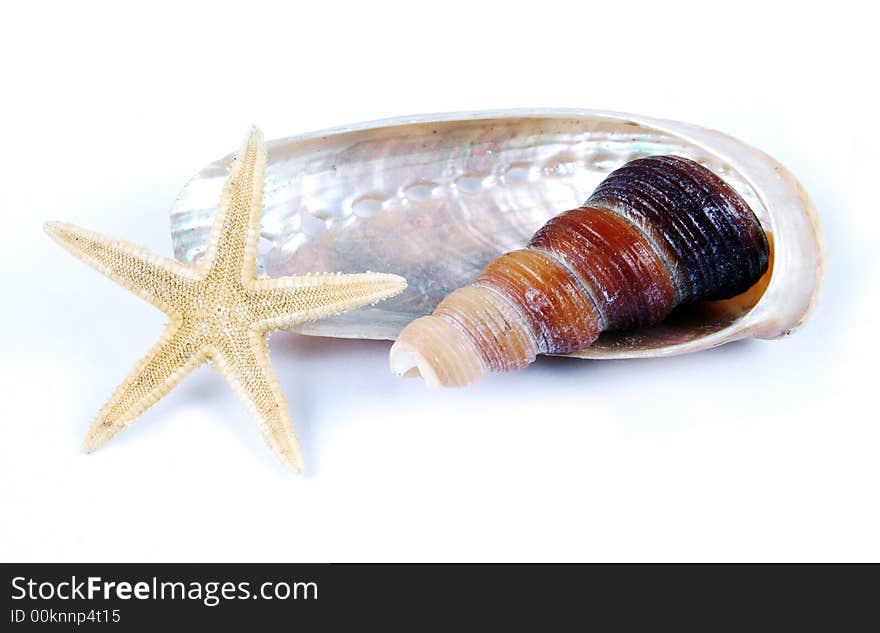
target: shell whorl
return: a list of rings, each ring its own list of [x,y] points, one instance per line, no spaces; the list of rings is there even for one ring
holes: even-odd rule
[[[676,305],[690,301],[730,298],[750,288],[766,270],[769,258],[769,244],[758,220],[745,201],[718,176],[692,160],[673,156],[658,156],[635,160],[609,174],[583,206],[555,216],[536,232],[526,248],[503,255],[489,264],[472,285],[454,291],[442,301],[432,315],[416,319],[403,330],[391,351],[391,368],[400,375],[421,374],[429,385],[457,386],[474,382],[487,371],[505,371],[520,368],[532,362],[537,354],[563,354],[588,347],[602,331],[628,329],[655,323],[666,317]]]
[[[610,209],[635,224],[670,265],[677,292],[676,302],[730,298],[743,292],[753,285],[766,268],[769,255],[767,239],[757,219],[745,201],[717,175],[694,161],[676,156],[657,156],[632,161],[610,174],[597,188],[588,200],[588,204]]]

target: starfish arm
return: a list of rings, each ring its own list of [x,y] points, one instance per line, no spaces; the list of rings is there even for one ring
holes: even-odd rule
[[[338,314],[395,296],[406,288],[406,280],[398,275],[369,272],[358,274],[323,273],[273,279],[264,279],[253,282],[250,299],[257,319],[254,328],[262,330],[281,329],[300,323]]]
[[[216,216],[208,240],[208,245],[200,266],[208,277],[214,280],[239,281],[253,279],[256,273],[257,245],[263,209],[263,193],[266,158],[266,150],[262,135],[258,129],[252,128],[233,162],[219,202]]]
[[[195,274],[185,266],[173,260],[156,255],[145,249],[121,240],[117,240],[68,224],[57,222],[45,223],[44,229],[53,239],[74,255],[120,285],[130,290],[166,313],[170,313],[177,298],[191,294],[191,286],[197,282]]]
[[[177,324],[168,324],[157,342],[114,392],[94,419],[83,444],[83,451],[91,452],[107,441],[169,392],[187,374],[206,360],[206,355],[199,346],[191,329]]]
[[[215,364],[254,419],[267,443],[278,455],[284,463],[298,473],[302,471],[302,458],[300,446],[289,415],[286,401],[270,363],[266,334],[253,330],[229,338],[215,356]]]

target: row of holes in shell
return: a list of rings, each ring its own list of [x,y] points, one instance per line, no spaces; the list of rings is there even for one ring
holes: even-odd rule
[[[594,152],[586,159],[578,159],[574,153],[566,151],[555,155],[538,165],[525,162],[515,162],[501,169],[499,176],[486,173],[471,172],[463,174],[453,179],[450,186],[457,194],[474,195],[499,182],[509,186],[519,185],[536,179],[539,174],[544,177],[572,177],[583,171],[594,171],[609,172],[626,162],[655,153],[650,151],[631,153],[625,156],[614,152]],[[417,204],[430,199],[444,186],[429,180],[418,180],[401,187],[397,196],[374,192],[358,196],[350,202],[349,213],[343,215],[343,219],[352,215],[359,218],[369,218],[378,214],[394,199],[407,204]],[[323,232],[340,214],[305,208],[299,212],[301,230],[307,237],[313,237]],[[706,157],[697,161],[719,173],[719,166]],[[271,248],[271,242],[262,239],[260,251],[264,252]]]
[[[469,172],[452,179],[451,188],[459,194],[468,195],[476,194],[499,181],[506,185],[516,185],[533,180],[540,174],[546,177],[568,177],[584,169],[610,171],[635,157],[622,158],[616,155],[603,153],[591,156],[587,161],[579,161],[573,153],[565,152],[552,157],[539,166],[523,162],[513,163],[502,169],[499,178],[487,173]],[[350,204],[350,214],[360,218],[369,218],[376,215],[395,197],[410,204],[423,202],[432,198],[443,185],[427,180],[418,180],[402,187],[398,196],[388,196],[381,193],[368,193],[354,198]],[[309,236],[319,235],[338,214],[320,211],[302,210],[300,214],[302,231]]]

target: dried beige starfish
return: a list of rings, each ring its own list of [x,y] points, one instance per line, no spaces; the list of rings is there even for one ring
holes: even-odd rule
[[[82,448],[89,452],[100,446],[170,391],[189,372],[207,360],[214,363],[255,418],[268,444],[295,470],[301,471],[302,458],[284,397],[270,364],[267,345],[269,331],[347,311],[394,296],[406,287],[405,279],[396,275],[375,273],[351,274],[316,274],[269,279],[256,279],[256,251],[261,217],[266,150],[260,132],[253,128],[233,164],[222,195],[205,254],[196,268],[159,256],[137,246],[55,221],[44,226],[48,234],[79,258],[165,312],[171,318],[159,340],[120,385],[94,419]]]

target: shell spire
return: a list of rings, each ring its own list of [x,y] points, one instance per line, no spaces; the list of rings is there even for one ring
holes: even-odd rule
[[[590,346],[603,331],[631,329],[662,321],[676,305],[690,301],[724,299],[738,295],[753,286],[769,266],[769,243],[761,225],[747,203],[725,182],[708,169],[691,160],[675,156],[656,156],[635,160],[609,174],[583,206],[555,216],[534,234],[526,248],[502,255],[488,265],[471,285],[453,291],[439,304],[433,314],[414,320],[401,333],[390,352],[391,370],[400,375],[421,375],[429,386],[462,386],[477,380],[488,371],[507,371],[527,366],[539,354],[566,354]]]

